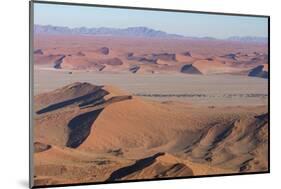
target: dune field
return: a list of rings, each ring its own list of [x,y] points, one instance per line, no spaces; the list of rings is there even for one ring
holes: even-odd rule
[[[37,34],[34,39],[33,100],[33,144],[34,186],[66,184],[148,179],[254,172],[268,172],[268,162],[268,57],[267,44],[255,42],[244,42],[209,39],[192,39],[101,36],[71,35],[57,35]]]

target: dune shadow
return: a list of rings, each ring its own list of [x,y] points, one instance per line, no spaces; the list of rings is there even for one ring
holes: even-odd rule
[[[125,167],[119,169],[113,172],[107,180],[108,181],[112,181],[120,179],[137,171],[144,169],[144,168],[149,166],[155,162],[155,160],[157,157],[165,155],[165,153],[160,152],[152,156],[142,159],[138,160],[132,165]]]
[[[256,67],[251,70],[250,71],[248,75],[248,76],[255,77],[260,77],[265,79],[268,78],[268,72],[263,70],[264,68],[264,66],[262,65],[260,65]]]
[[[36,112],[37,114],[41,114],[56,110],[70,105],[76,103],[83,101],[82,102],[80,105],[80,106],[84,106],[85,105],[96,101],[99,100],[103,99],[104,96],[110,93],[102,89],[99,89],[91,93],[81,96],[67,100],[57,103],[50,105]]]
[[[61,65],[63,61],[63,60],[65,57],[65,55],[61,55],[63,56],[57,60],[55,60],[53,68],[54,67],[56,69],[61,69]]]
[[[70,131],[69,136],[69,138],[66,145],[67,147],[76,148],[82,144],[90,134],[91,128],[93,124],[105,107],[113,103],[114,103],[126,100],[132,99],[132,96],[128,95],[126,96],[120,96],[112,97],[108,100],[106,101],[102,98],[96,100],[90,99],[86,101],[85,101],[79,105],[81,109],[96,107],[95,110],[85,113],[79,115],[75,117],[68,123],[68,127]]]
[[[94,122],[102,111],[104,109],[101,109],[97,110],[81,114],[75,117],[68,123],[68,127],[70,131],[68,140],[66,144],[66,146],[72,148],[76,148],[82,144],[90,134],[91,128]]]

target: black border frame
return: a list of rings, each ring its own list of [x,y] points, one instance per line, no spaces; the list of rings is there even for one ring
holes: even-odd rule
[[[107,184],[127,183],[136,182],[153,181],[170,180],[174,180],[194,178],[205,178],[218,177],[229,176],[252,175],[263,174],[270,173],[271,168],[270,167],[270,16],[268,15],[243,14],[237,13],[213,12],[202,11],[171,9],[156,8],[140,7],[126,6],[106,5],[98,4],[78,3],[62,2],[50,1],[30,0],[29,3],[29,188],[50,188],[55,187],[78,186],[88,185]],[[268,81],[268,138],[268,171],[255,172],[235,173],[214,174],[210,175],[199,175],[193,176],[175,177],[164,178],[150,179],[134,179],[130,180],[110,181],[97,182],[75,183],[64,184],[44,185],[40,185],[34,186],[33,181],[33,147],[33,135],[32,131],[33,126],[32,122],[33,116],[33,81],[33,30],[34,24],[33,22],[34,18],[33,11],[34,13],[33,6],[34,3],[45,4],[51,4],[77,6],[97,7],[108,8],[130,9],[137,10],[155,11],[174,12],[192,13],[203,14],[219,15],[230,16],[237,16],[254,17],[267,18],[268,24]]]

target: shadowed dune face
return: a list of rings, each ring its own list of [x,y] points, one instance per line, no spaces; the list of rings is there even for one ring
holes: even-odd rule
[[[107,180],[110,181],[121,179],[121,178],[129,175],[135,172],[145,168],[148,167],[154,163],[155,163],[157,157],[164,155],[164,153],[158,153],[154,155],[150,157],[149,157],[139,160],[136,161],[135,164],[132,165],[127,167],[122,168],[113,172]]]
[[[164,158],[169,158],[169,156],[164,153],[158,153],[154,155],[143,159],[138,160],[132,165],[125,167],[119,169],[113,172],[107,180],[107,181],[122,180],[126,179],[126,180],[142,178],[142,179],[157,178],[172,177],[189,176],[193,176],[193,173],[191,169],[184,164],[182,163],[177,163],[175,159],[169,162],[165,162],[165,159],[159,159],[158,157],[164,156]]]
[[[181,72],[183,73],[192,74],[202,74],[198,69],[191,64],[187,64],[185,65],[181,68]]]
[[[231,60],[235,60],[233,61],[238,60],[236,58],[236,54],[232,53],[229,54],[221,56],[223,57]]]
[[[103,47],[99,49],[98,52],[104,55],[108,55],[109,53],[109,48],[107,47]]]
[[[140,66],[136,65],[134,65],[129,68],[129,69],[132,73],[136,73],[140,68]]]
[[[62,60],[66,57],[63,55],[48,55],[40,54],[36,53],[34,57],[34,61],[36,62],[36,66],[37,65],[44,67],[56,68],[57,69],[61,68],[60,65],[62,62]]]
[[[191,54],[189,51],[181,53],[185,56],[189,56],[190,58]]]
[[[95,86],[88,83],[83,83],[78,82],[68,85],[56,90],[38,95],[34,98],[35,107],[51,107],[57,104],[58,107],[71,104],[82,100],[89,100],[89,98],[91,98],[96,95],[95,94],[99,97],[104,96],[108,93],[103,90],[101,90],[102,86]]]
[[[66,144],[67,147],[76,148],[81,144],[82,144],[85,139],[89,136],[91,128],[94,122],[102,111],[102,109],[98,110],[97,110],[85,113],[74,118],[69,122],[68,127],[70,131],[68,140]]]
[[[252,69],[251,69],[248,75],[248,76],[255,77],[268,78],[268,70],[267,65],[260,65],[256,67]]]
[[[35,125],[34,130],[35,168],[36,182],[48,184],[56,183],[106,181],[176,177],[212,174],[240,172],[267,171],[268,117],[266,106],[248,107],[215,107],[211,109],[207,107],[194,107],[186,104],[176,103],[164,103],[144,100],[133,96],[113,87],[107,86],[98,86],[87,83],[77,82],[46,93],[41,94],[35,97],[35,104],[38,110],[35,114]]]
[[[89,104],[103,101],[102,97],[103,97],[108,94],[108,92],[104,90],[103,90],[99,87],[97,87],[97,91],[94,91],[88,94],[74,98],[60,102],[53,104],[50,105],[44,108],[39,110],[35,113],[40,114],[41,114],[59,109],[71,105],[75,104],[80,102],[79,107],[82,107]]]
[[[38,49],[34,51],[35,56],[36,54],[41,55],[43,55],[44,54],[42,50],[43,49]]]
[[[77,82],[47,93],[44,93],[35,97],[35,107],[38,107],[38,111],[36,113],[35,125],[39,124],[35,128],[35,133],[46,131],[49,133],[44,136],[47,142],[54,140],[55,145],[65,146],[73,148],[77,147],[87,138],[90,133],[91,127],[98,116],[107,105],[121,101],[131,99],[130,95],[119,96],[108,98],[107,101],[104,97],[110,93],[108,91],[104,90],[102,86],[95,86],[88,83],[81,83]],[[39,107],[42,107],[40,110]]]
[[[250,171],[267,170],[267,165],[266,164],[268,156],[260,157],[260,153],[267,152],[267,141],[265,140],[267,136],[263,134],[268,132],[268,119],[267,114],[262,114],[258,116],[247,117],[243,117],[225,125],[215,125],[209,128],[193,146],[189,146],[186,152],[192,157],[194,161],[199,161],[205,160],[212,164],[226,169],[231,167],[236,170],[241,172]]]

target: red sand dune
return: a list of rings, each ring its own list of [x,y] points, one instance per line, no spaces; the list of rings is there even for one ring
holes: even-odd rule
[[[35,105],[36,109],[34,133],[35,147],[35,183],[44,184],[114,180],[154,178],[237,172],[262,171],[267,171],[267,147],[268,115],[266,106],[254,107],[215,107],[211,110],[207,107],[193,107],[189,105],[180,103],[164,103],[145,100],[131,95],[114,87],[106,86],[97,86],[87,83],[78,82],[35,97]]]
[[[34,53],[34,61],[37,69],[41,69],[39,66],[53,68],[105,72],[128,72],[141,74],[158,73],[181,73],[181,68],[187,64],[191,64],[199,70],[203,74],[224,74],[247,75],[247,71],[254,68],[259,65],[263,65],[268,63],[268,57],[265,45],[259,44],[244,44],[212,40],[204,40],[200,41],[192,40],[161,39],[131,38],[105,37],[81,36],[71,36],[71,43],[68,36],[45,36],[41,39],[40,35],[35,37],[35,46],[37,50]],[[134,66],[138,67],[137,71],[129,69]],[[49,41],[59,41],[58,44],[53,44]],[[62,56],[66,56],[61,60]]]

